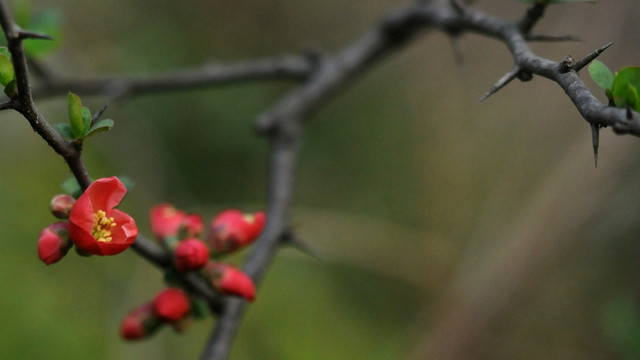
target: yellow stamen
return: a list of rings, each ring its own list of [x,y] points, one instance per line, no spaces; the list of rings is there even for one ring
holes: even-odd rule
[[[110,242],[112,239],[112,234],[110,230],[107,230],[116,226],[116,224],[113,217],[106,218],[106,212],[102,210],[98,210],[93,216],[94,222],[92,233],[93,237],[99,242]]]

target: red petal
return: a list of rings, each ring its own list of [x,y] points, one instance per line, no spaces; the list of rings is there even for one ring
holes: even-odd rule
[[[91,184],[80,198],[86,195],[90,197],[94,212],[98,210],[108,211],[120,203],[127,191],[123,183],[116,177],[111,177],[107,178],[102,178],[95,181]]]

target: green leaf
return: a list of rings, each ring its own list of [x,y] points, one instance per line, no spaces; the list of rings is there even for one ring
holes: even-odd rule
[[[85,131],[86,132],[82,135],[85,136],[89,131],[90,126],[91,128],[91,119],[92,121],[91,111],[86,107],[82,107],[81,110],[82,114],[82,118]]]
[[[89,136],[99,132],[106,131],[110,130],[113,126],[114,125],[114,121],[110,119],[104,119],[95,123],[88,131],[85,136]]]
[[[614,103],[619,107],[624,107],[629,106],[637,110],[640,106],[638,99],[638,89],[640,89],[640,67],[625,67],[615,74],[612,87],[612,92]]]
[[[202,319],[208,317],[211,313],[211,312],[208,305],[206,301],[200,298],[191,298],[191,312],[194,318],[197,319]]]
[[[70,125],[65,123],[60,123],[55,125],[55,127],[60,134],[67,139],[71,140],[75,138],[74,137]]]
[[[0,54],[2,54],[6,56],[7,58],[11,60],[12,58],[11,54],[7,47],[3,46],[1,47],[0,48]]]
[[[68,97],[68,104],[69,120],[74,139],[82,138],[85,134],[86,130],[84,126],[82,105],[79,97],[75,94],[69,92]]]
[[[5,94],[6,94],[9,98],[14,99],[17,97],[18,93],[17,82],[16,80],[13,80],[7,84],[4,89]]]
[[[593,60],[593,62],[589,65],[588,70],[590,75],[595,83],[607,92],[611,93],[613,82],[614,76],[610,69],[602,62],[597,60]]]
[[[4,86],[10,83],[14,78],[14,70],[13,65],[10,59],[4,54],[0,54],[0,83]]]

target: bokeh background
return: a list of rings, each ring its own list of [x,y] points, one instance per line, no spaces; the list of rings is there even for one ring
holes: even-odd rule
[[[287,248],[278,255],[243,323],[231,359],[640,359],[640,142],[635,138],[601,130],[599,167],[594,169],[590,129],[558,86],[541,78],[511,85],[481,104],[478,100],[513,64],[505,45],[473,34],[457,39],[465,61],[458,65],[450,38],[436,31],[417,37],[410,46],[379,64],[316,113],[308,124],[298,177],[293,217],[296,231],[321,256],[320,260]],[[198,357],[215,320],[197,321],[187,333],[177,336],[167,328],[148,341],[127,344],[118,338],[119,323],[131,308],[153,297],[163,286],[161,273],[130,251],[114,258],[82,258],[71,252],[62,262],[46,267],[36,257],[36,240],[41,229],[53,221],[46,206],[69,173],[63,161],[13,112],[0,113],[0,357],[6,359],[192,359]],[[57,9],[65,21],[62,45],[43,62],[60,76],[89,78],[152,75],[213,61],[231,61],[318,48],[331,54],[359,36],[386,11],[405,2],[398,0],[342,1],[245,0],[229,1],[42,1],[31,0],[32,9]],[[250,210],[262,209],[266,199],[267,143],[252,132],[252,120],[293,86],[291,82],[275,81],[136,97],[110,106],[105,116],[116,120],[113,130],[90,139],[85,146],[84,158],[93,176],[127,175],[137,183],[120,207],[137,218],[141,232],[148,234],[147,210],[162,201],[208,218],[229,205]],[[570,54],[577,58],[611,41],[616,43],[599,58],[613,69],[640,64],[640,4],[634,0],[601,1],[596,4],[552,5],[536,29],[545,33],[577,35],[582,42],[531,45],[538,54],[557,61]],[[519,19],[527,5],[514,0],[478,0],[473,5],[505,19]],[[63,96],[37,100],[38,109],[53,123],[66,121],[66,100]],[[96,111],[105,104],[105,97],[83,97],[83,102]],[[585,82],[604,102],[604,95],[583,71]],[[228,261],[240,265],[243,253]]]

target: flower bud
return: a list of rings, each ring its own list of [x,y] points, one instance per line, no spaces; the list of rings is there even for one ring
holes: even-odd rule
[[[165,204],[160,204],[152,208],[150,212],[150,217],[151,231],[158,240],[163,241],[168,237],[173,237],[177,236],[186,213],[176,209],[171,204],[164,203]]]
[[[209,250],[203,242],[195,238],[190,238],[180,242],[175,250],[175,266],[178,271],[182,272],[198,270],[205,266],[209,260]]]
[[[76,200],[70,195],[66,194],[58,194],[51,199],[50,205],[50,209],[52,213],[56,218],[61,219],[68,219],[71,211],[74,205]]]
[[[56,222],[42,230],[39,237],[37,247],[39,258],[47,265],[52,264],[62,259],[67,253],[73,244],[69,237],[69,223],[65,221],[66,222]]]
[[[211,261],[203,269],[204,274],[209,278],[213,286],[219,291],[224,294],[240,296],[251,302],[255,299],[256,291],[254,283],[250,277],[240,270],[232,266]]]
[[[187,295],[181,290],[177,288],[169,288],[160,292],[153,301],[153,311],[160,319],[166,322],[177,322],[184,318],[190,312],[190,301]]]
[[[135,340],[147,338],[157,331],[162,324],[156,316],[153,310],[152,304],[149,302],[138,307],[133,310],[125,317],[120,330],[121,337],[127,340]]]
[[[250,244],[257,238],[262,231],[266,220],[264,212],[257,212],[254,214],[245,214],[236,209],[229,209],[218,214],[212,221],[209,228],[209,233],[207,241],[211,247],[214,254],[223,254],[231,252]]]

